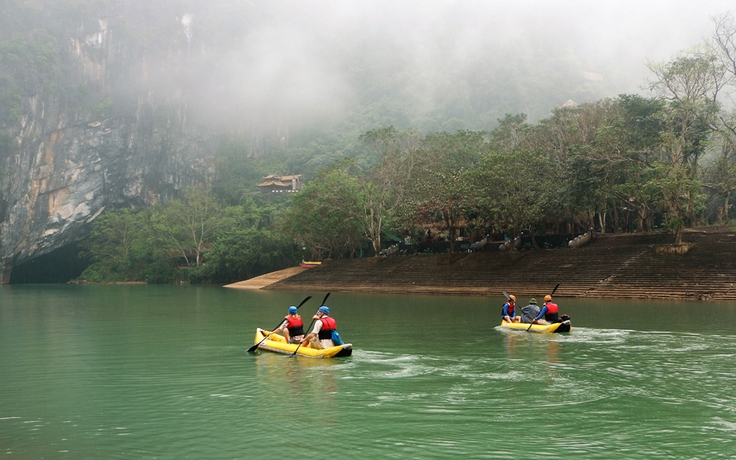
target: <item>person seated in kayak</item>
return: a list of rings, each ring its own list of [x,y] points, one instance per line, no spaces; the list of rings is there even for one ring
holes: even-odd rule
[[[522,317],[521,322],[526,323],[532,323],[534,319],[538,316],[541,310],[540,309],[535,298],[529,300],[529,304],[521,309]]]
[[[273,332],[273,333],[281,331],[287,343],[300,343],[304,337],[305,333],[303,327],[303,322],[298,312],[298,308],[295,306],[290,306],[288,310],[288,314],[285,319]]]
[[[515,322],[521,322],[521,317],[516,315],[515,310],[515,301],[516,299],[514,295],[508,295],[508,301],[503,305],[502,310],[502,320],[510,323]]]
[[[551,295],[546,295],[544,298],[544,303],[542,308],[540,312],[534,319],[534,323],[545,324],[550,324],[559,321],[558,305],[552,302],[552,298]],[[544,319],[540,318],[544,317]]]
[[[323,305],[318,310],[313,319],[316,320],[313,330],[305,337],[301,340],[302,346],[318,349],[325,349],[335,346],[332,340],[332,332],[336,330],[336,323],[334,319],[329,316],[330,311],[328,307]]]

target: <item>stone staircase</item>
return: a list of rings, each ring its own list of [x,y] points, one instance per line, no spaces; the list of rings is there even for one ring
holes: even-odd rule
[[[336,260],[272,284],[265,289],[383,292],[388,293],[411,293],[485,295],[498,296],[503,291],[524,296],[542,296],[560,284],[555,296],[568,297],[726,300],[736,300],[736,234],[729,232],[718,233],[688,232],[683,239],[690,247],[685,254],[661,253],[662,249],[670,248],[668,236],[659,234],[610,236],[598,235],[589,245],[574,249],[530,250],[513,253],[493,251],[451,255],[459,260],[450,260],[451,254],[420,254],[373,259]]]
[[[704,300],[736,300],[736,234],[706,234],[688,233],[683,240],[691,246],[686,254],[662,253],[657,251],[669,245],[648,245],[638,258],[629,264],[620,266],[607,279],[603,279],[589,292],[584,295],[599,297],[676,298],[684,298]]]

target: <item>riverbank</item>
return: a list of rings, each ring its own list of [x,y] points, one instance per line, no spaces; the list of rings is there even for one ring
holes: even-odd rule
[[[669,243],[669,235],[656,233],[648,234],[598,235],[586,246],[574,249],[530,250],[509,253],[492,250],[459,255],[459,261],[442,254],[419,254],[378,259],[337,260],[312,269],[305,270],[264,285],[258,289],[281,290],[388,293],[393,294],[414,294],[495,296],[504,291],[526,296],[542,296],[560,284],[555,296],[564,297],[716,300],[736,301],[736,234],[728,229],[707,229],[686,231],[683,245],[676,248]]]
[[[254,290],[262,289],[270,285],[298,274],[306,270],[306,268],[298,267],[289,268],[273,272],[246,280],[222,286],[228,288]]]

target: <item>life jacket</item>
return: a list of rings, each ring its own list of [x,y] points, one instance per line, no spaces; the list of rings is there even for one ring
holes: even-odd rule
[[[512,318],[515,317],[515,304],[513,304],[506,302],[502,307],[502,319],[505,314],[504,313],[504,307],[508,306],[507,311],[507,315]]]
[[[286,317],[287,324],[287,328],[291,337],[299,336],[301,335],[305,335],[303,328],[303,323],[301,318],[290,315]]]
[[[332,333],[336,328],[336,323],[334,319],[328,316],[323,316],[321,319],[322,323],[322,327],[320,329],[317,337],[321,340],[329,339],[330,341],[332,338]]]
[[[558,312],[558,305],[554,303],[550,302],[549,302],[545,304],[547,308],[547,312],[545,314],[545,320],[549,322],[554,322],[558,321],[559,317]]]

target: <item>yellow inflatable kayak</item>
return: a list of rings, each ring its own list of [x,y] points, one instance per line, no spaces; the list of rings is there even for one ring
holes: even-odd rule
[[[327,358],[351,356],[352,352],[352,344],[345,344],[324,349],[316,349],[307,347],[303,345],[299,347],[298,344],[292,344],[286,343],[284,337],[278,334],[271,334],[267,336],[267,332],[260,328],[257,328],[254,341],[254,344],[259,344],[258,349],[266,351],[290,355],[296,350],[298,355],[313,358]]]
[[[513,330],[526,331],[537,333],[558,333],[569,332],[573,329],[569,320],[567,320],[546,325],[542,324],[532,324],[530,329],[530,323],[510,323],[504,320],[500,323],[502,328]]]

